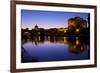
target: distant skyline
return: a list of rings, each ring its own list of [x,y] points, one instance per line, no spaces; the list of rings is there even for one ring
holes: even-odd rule
[[[35,27],[34,26],[37,24],[39,28],[49,29],[50,28],[63,28],[68,27],[68,19],[72,18],[77,16],[82,18],[87,21],[88,21],[88,14],[90,13],[86,13],[72,12],[62,12],[58,11],[60,12],[56,11],[58,12],[54,11],[46,11],[32,10],[21,10],[21,25],[22,27],[20,28],[25,28],[23,29],[27,28],[31,29]]]

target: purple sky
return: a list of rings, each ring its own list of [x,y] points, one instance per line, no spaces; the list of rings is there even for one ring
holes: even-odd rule
[[[39,27],[40,28],[48,29],[51,28],[55,28],[68,27],[68,23],[67,25],[68,22],[68,19],[71,18],[78,16],[88,21],[88,14],[90,13],[82,13],[76,12],[78,13],[74,12],[63,12],[49,11],[43,11],[29,10],[21,10],[21,22],[22,28],[29,28],[30,29],[35,28],[33,27],[37,24]]]

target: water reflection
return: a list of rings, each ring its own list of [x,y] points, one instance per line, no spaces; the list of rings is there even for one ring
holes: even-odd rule
[[[37,62],[52,61],[56,61],[71,60],[82,60],[89,59],[90,57],[90,50],[89,45],[90,41],[89,43],[89,38],[87,37],[57,37],[53,36],[55,37],[45,36],[36,36],[38,37],[33,37],[30,39],[24,40],[26,39],[22,40],[22,62]]]
[[[66,39],[70,42],[68,42],[69,46],[69,52],[77,54],[80,53],[84,52],[88,47],[89,49],[89,41],[85,36],[84,38],[78,37],[73,37],[75,38],[70,38]]]

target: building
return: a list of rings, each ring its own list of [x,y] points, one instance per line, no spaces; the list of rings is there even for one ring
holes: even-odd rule
[[[88,27],[87,23],[88,25],[87,21],[82,18],[78,17],[74,17],[76,18],[70,18],[68,21],[68,28],[71,29],[79,29],[84,28],[88,28]]]
[[[59,32],[63,32],[66,33],[68,29],[66,28],[59,28],[58,30]]]
[[[38,30],[38,25],[36,24],[34,28],[36,30]]]
[[[70,18],[68,21],[68,34],[71,35],[76,36],[79,35],[77,36],[89,35],[89,31],[88,22],[87,21],[80,17],[73,17],[75,18]]]

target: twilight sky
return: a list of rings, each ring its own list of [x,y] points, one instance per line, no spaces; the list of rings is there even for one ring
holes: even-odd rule
[[[21,10],[21,22],[22,28],[27,28],[31,29],[35,27],[34,26],[37,24],[39,28],[49,29],[50,28],[55,28],[68,27],[67,22],[68,24],[68,19],[71,18],[78,16],[86,20],[87,20],[88,16],[88,13],[82,13],[76,12],[78,13],[74,12],[60,12],[56,11],[58,12],[54,11],[41,11],[37,10],[39,11],[35,10]]]

